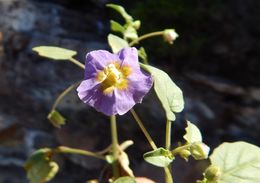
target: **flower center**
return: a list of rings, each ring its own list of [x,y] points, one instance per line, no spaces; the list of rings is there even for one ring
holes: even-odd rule
[[[124,66],[120,67],[120,65],[116,62],[110,64],[97,74],[97,80],[101,82],[101,91],[105,94],[111,93],[115,88],[121,89],[126,89],[128,85],[128,81],[126,77],[131,73],[131,68],[128,66]]]

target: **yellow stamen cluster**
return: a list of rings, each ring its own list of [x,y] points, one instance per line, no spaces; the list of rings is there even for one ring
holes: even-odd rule
[[[113,62],[106,67],[102,71],[98,72],[96,79],[101,82],[101,86],[100,90],[105,94],[109,94],[110,93],[116,88],[122,90],[127,89],[128,85],[128,83],[127,76],[131,74],[132,70],[131,67],[127,66],[119,66],[121,65],[117,62]]]

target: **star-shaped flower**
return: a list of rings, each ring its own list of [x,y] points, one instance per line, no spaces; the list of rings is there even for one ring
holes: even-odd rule
[[[113,54],[107,51],[103,50],[99,50],[88,53],[86,57],[85,72],[85,78],[77,89],[79,98],[85,103],[93,107],[97,110],[107,115],[113,115],[117,114],[122,115],[129,111],[136,103],[141,103],[142,99],[148,92],[152,86],[153,82],[151,75],[148,74],[142,71],[140,68],[138,60],[138,53],[136,48],[124,48],[118,54]]]

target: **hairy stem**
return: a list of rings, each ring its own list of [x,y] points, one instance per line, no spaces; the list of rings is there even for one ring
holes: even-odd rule
[[[130,111],[134,118],[137,123],[141,129],[149,143],[154,150],[158,148],[157,147],[153,140],[152,139],[150,135],[144,126],[142,122],[134,110],[135,109],[131,109]]]
[[[99,159],[106,160],[104,156],[97,154],[96,153],[84,150],[73,148],[62,146],[60,146],[53,150],[54,152],[55,153],[63,153],[78,154],[88,156],[94,157]]]
[[[56,99],[52,107],[52,110],[55,110],[63,98],[64,97],[72,90],[79,85],[80,82],[77,82],[67,88],[61,93],[59,95]]]
[[[77,60],[73,58],[70,58],[69,61],[73,63],[83,69],[85,69],[85,65],[80,62]]]
[[[140,41],[151,37],[163,35],[164,33],[164,31],[156,31],[158,32],[154,32],[146,34],[145,34],[139,37],[138,39],[134,40],[131,42],[129,44],[130,47],[134,45],[139,43]]]
[[[166,124],[166,128],[165,143],[165,148],[168,150],[170,150],[171,144],[171,126],[172,122],[171,121],[167,119]],[[171,173],[171,169],[170,165],[164,169],[165,173],[165,182],[167,183],[171,183],[173,182]]]
[[[118,146],[119,148],[118,141],[117,128],[116,121],[116,117],[117,116],[113,115],[110,117],[111,129],[112,146],[112,151],[114,159],[112,166],[114,179],[116,179],[120,176],[119,172],[118,159]]]

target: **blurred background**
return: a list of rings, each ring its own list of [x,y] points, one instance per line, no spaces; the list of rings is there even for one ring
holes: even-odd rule
[[[47,121],[46,117],[55,99],[61,91],[83,78],[83,71],[73,64],[66,62],[53,62],[39,56],[32,52],[32,47],[42,45],[50,45],[59,46],[78,51],[77,59],[83,62],[87,52],[97,49],[109,49],[105,39],[109,31],[109,19],[122,20],[118,14],[106,8],[105,3],[117,3],[124,6],[133,17],[142,21],[140,35],[148,32],[161,30],[165,28],[175,28],[180,37],[171,46],[158,37],[142,42],[148,54],[150,63],[166,71],[183,91],[185,99],[185,108],[183,112],[177,115],[177,120],[173,124],[172,142],[174,147],[182,138],[187,119],[195,123],[201,130],[205,141],[212,149],[225,141],[237,141],[241,140],[260,145],[260,59],[260,1],[256,0],[245,1],[241,0],[159,0],[128,0],[122,1],[94,0],[0,0],[0,183],[27,183],[26,174],[22,167],[25,160],[36,148],[64,145],[94,151],[100,150],[108,146],[110,142],[109,119],[81,103],[77,97],[75,91],[66,97],[58,108],[67,119],[67,124],[58,130]],[[135,144],[127,150],[131,161],[131,165],[136,175],[149,177],[157,182],[163,182],[163,171],[143,161],[142,154],[150,149],[149,145],[130,114],[118,118],[119,138],[121,142],[128,139],[133,139]],[[57,158],[61,170],[51,183],[81,183],[91,179],[105,177],[107,173],[104,163],[95,159],[72,155],[62,155]],[[142,104],[135,107],[158,145],[164,147],[164,139],[165,117],[154,94],[151,91]],[[201,173],[205,167],[206,162],[196,162],[191,160],[189,164],[185,163],[182,159],[177,158],[173,166],[173,172],[175,183],[190,183],[201,177]]]

